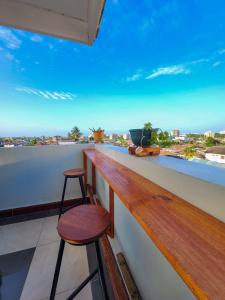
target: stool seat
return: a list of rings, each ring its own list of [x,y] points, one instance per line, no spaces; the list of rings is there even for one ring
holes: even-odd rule
[[[96,205],[82,205],[71,209],[68,211],[60,218],[57,229],[60,236],[63,240],[71,244],[80,245],[90,243],[95,241],[101,236],[105,233],[110,224],[110,218],[109,214],[106,209]]]
[[[84,171],[86,170],[79,168],[75,168],[77,169],[70,169],[63,172],[64,176],[68,177],[73,178],[81,176],[84,176],[86,172]]]

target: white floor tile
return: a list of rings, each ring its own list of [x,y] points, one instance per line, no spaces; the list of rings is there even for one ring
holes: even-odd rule
[[[33,258],[20,300],[39,300],[44,299],[49,297],[50,293],[51,287],[58,251],[59,245],[59,241],[51,243],[37,247]],[[61,293],[65,291],[69,291],[75,288],[89,275],[87,259],[86,247],[77,246],[77,247],[66,244],[59,279],[57,290],[57,293]]]
[[[37,246],[44,245],[45,245],[52,242],[58,241],[60,238],[56,229],[58,221],[58,216],[53,216],[45,218],[42,231],[38,242]]]
[[[43,226],[44,218],[43,218],[35,220],[29,221],[10,224],[1,226],[0,235],[0,255],[1,255],[18,251],[34,247],[36,246]]]

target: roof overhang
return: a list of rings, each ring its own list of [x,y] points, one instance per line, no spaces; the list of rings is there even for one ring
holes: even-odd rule
[[[92,44],[97,36],[104,7],[105,0],[0,0],[0,25],[3,25],[25,30],[44,34],[87,44]]]

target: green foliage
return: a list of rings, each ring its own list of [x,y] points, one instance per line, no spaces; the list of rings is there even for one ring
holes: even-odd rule
[[[35,138],[33,138],[30,142],[31,145],[36,145],[37,143],[37,139]]]
[[[202,134],[187,134],[187,138],[190,138],[194,140],[200,139],[204,137],[204,135]]]
[[[168,141],[169,139],[169,133],[166,131],[161,131],[158,135],[159,142],[160,141]]]
[[[5,138],[3,139],[5,143],[12,143],[13,141],[13,139],[11,138]]]
[[[144,124],[144,129],[150,131],[154,128],[152,128],[152,123],[150,122],[148,122]]]
[[[80,129],[76,126],[75,126],[68,135],[70,138],[76,140],[74,141],[78,141],[82,134],[81,135]]]
[[[117,138],[116,141],[117,142],[122,146],[124,147],[128,147],[128,142],[121,136]]]
[[[144,124],[144,130],[149,131],[151,131],[151,138],[149,140],[149,144],[152,145],[157,143],[158,139],[158,135],[157,131],[154,131],[152,125],[152,123],[150,122],[148,122]]]
[[[217,144],[217,140],[212,137],[207,137],[205,140],[205,144],[208,148],[209,147],[213,146]]]
[[[196,151],[193,146],[190,146],[186,147],[183,151],[183,153],[186,159],[190,159],[194,157],[196,155]]]
[[[100,126],[98,129],[93,128],[89,128],[90,131],[94,133],[94,132],[99,131],[103,131],[104,129],[103,130]]]
[[[225,139],[225,134],[215,133],[215,138],[224,139]]]
[[[175,145],[179,144],[179,142],[170,140],[166,140],[164,141],[160,141],[158,142],[159,146],[164,148],[169,147],[173,145]]]
[[[150,145],[157,144],[158,142],[158,135],[157,131],[153,131],[151,132]]]
[[[164,147],[169,147],[173,145],[178,144],[178,142],[170,140],[169,133],[166,131],[160,131],[162,132],[158,133],[158,142],[159,146]]]

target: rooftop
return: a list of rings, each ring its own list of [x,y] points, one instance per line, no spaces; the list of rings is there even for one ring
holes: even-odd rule
[[[175,299],[174,291],[179,294],[178,299],[194,299],[194,294],[201,300],[207,294],[212,295],[216,291],[219,298],[223,290],[220,280],[223,273],[223,251],[217,250],[224,247],[220,239],[223,234],[224,222],[224,185],[199,178],[190,173],[184,172],[188,163],[200,170],[203,166],[169,157],[137,158],[120,151],[120,147],[92,144],[76,144],[64,146],[51,145],[47,147],[23,147],[11,149],[0,149],[0,183],[2,200],[0,210],[1,218],[0,237],[3,242],[0,247],[0,261],[4,263],[3,283],[4,291],[8,292],[8,284],[19,268],[24,275],[17,278],[18,286],[14,291],[24,299],[31,300],[27,296],[32,289],[33,300],[47,299],[50,291],[54,265],[58,245],[56,208],[62,191],[64,169],[83,166],[82,153],[84,149],[91,149],[86,151],[88,158],[95,166],[94,172],[88,162],[88,188],[90,201],[100,200],[103,206],[111,211],[109,203],[108,186],[115,192],[114,222],[115,236],[109,235],[107,239],[115,259],[120,252],[125,256],[131,273],[143,299],[148,299],[147,295],[151,293],[153,299]],[[77,250],[69,247],[65,265],[62,270],[63,275],[60,280],[57,299],[62,299],[80,282],[91,268],[93,254],[88,249]],[[80,295],[81,299],[98,299],[101,290],[95,279]],[[78,183],[70,181],[66,199],[81,197]],[[117,293],[119,284],[113,281],[114,271],[107,253],[104,261],[109,268],[108,277],[111,286],[117,287],[112,293]],[[167,163],[172,160],[185,167],[182,173]],[[169,275],[170,283],[159,289],[158,282],[167,282]],[[213,261],[215,257],[220,261],[220,269]],[[10,267],[9,260],[14,260],[14,268]],[[7,282],[5,275],[10,273],[11,276]],[[202,251],[208,247],[207,257]],[[18,264],[23,256],[25,264]],[[203,284],[210,279],[213,284]],[[151,269],[154,265],[154,277]],[[164,298],[165,292],[169,298]],[[115,260],[120,268],[119,261]],[[198,265],[197,270],[193,265]]]
[[[206,153],[210,153],[217,154],[225,155],[225,146],[215,146],[208,148],[206,152]]]

